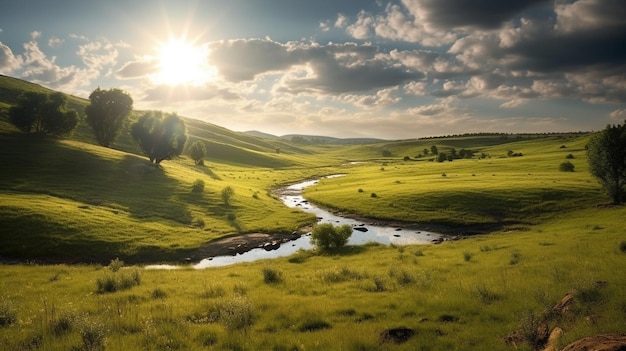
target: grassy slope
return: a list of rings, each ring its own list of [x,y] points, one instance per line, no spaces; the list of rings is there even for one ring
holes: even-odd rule
[[[207,240],[231,233],[259,230],[289,230],[310,220],[309,216],[286,209],[265,193],[273,186],[315,175],[345,172],[346,177],[324,181],[308,192],[310,197],[334,207],[390,219],[418,218],[421,222],[457,225],[509,223],[507,230],[439,246],[352,248],[328,256],[302,252],[291,258],[199,271],[142,271],[142,284],[128,291],[97,295],[95,281],[111,273],[98,266],[0,266],[0,312],[15,310],[17,319],[12,325],[0,327],[0,349],[24,349],[65,350],[81,344],[80,330],[87,326],[102,326],[109,350],[220,349],[329,350],[424,350],[517,349],[502,342],[504,336],[525,324],[524,316],[540,316],[570,290],[575,292],[576,306],[562,319],[551,319],[549,325],[566,329],[561,345],[586,335],[624,331],[626,323],[626,278],[620,272],[626,261],[623,250],[626,208],[593,208],[605,200],[586,170],[584,151],[586,137],[527,140],[458,138],[348,146],[299,147],[243,137],[215,126],[189,123],[190,135],[226,146],[237,158],[209,160],[206,167],[196,167],[186,158],[164,163],[162,171],[146,167],[144,158],[133,154],[127,141],[116,144],[119,151],[94,146],[82,129],[69,140],[36,140],[16,134],[2,117],[0,161],[7,165],[0,178],[0,247],[4,254],[82,259],[93,257],[167,257],[189,250]],[[434,143],[444,152],[450,148],[475,148],[490,155],[489,159],[446,162],[400,161],[404,155],[415,156]],[[247,330],[228,330],[226,319],[208,324],[206,317],[220,306],[235,306],[235,315],[248,306],[254,314],[254,323]],[[404,345],[379,344],[379,335],[385,328],[408,326],[418,333]],[[284,276],[281,284],[263,284],[263,268],[271,268]],[[221,204],[218,192],[226,185],[236,188],[232,207]],[[576,173],[558,173],[558,165],[571,152]],[[194,197],[189,190],[196,179],[206,181],[203,195]],[[522,158],[506,158],[507,150],[524,153]],[[380,157],[383,149],[392,150],[392,158]],[[358,165],[338,166],[347,161],[365,161]],[[69,327],[60,329],[61,319],[67,319]],[[522,343],[518,349],[531,349]],[[600,288],[597,281],[608,282]]]
[[[578,136],[568,138],[552,137],[499,144],[480,148],[480,152],[490,155],[487,159],[467,159],[448,162],[430,162],[425,158],[418,161],[402,161],[397,158],[378,159],[361,164],[343,167],[344,177],[323,180],[317,185],[306,190],[306,196],[313,201],[343,211],[360,214],[369,217],[459,227],[509,224],[513,225],[537,223],[552,215],[562,212],[592,206],[604,200],[596,181],[588,174],[584,149],[589,136]],[[559,163],[567,161],[568,154],[572,154],[576,172],[559,172]],[[507,151],[512,149],[524,153],[523,157],[506,157]],[[411,147],[416,151],[424,148],[417,141]],[[406,151],[407,143],[399,147]],[[468,145],[473,143],[472,138],[468,138]],[[385,145],[381,148],[389,149],[391,145]],[[358,157],[367,155],[354,153]]]
[[[207,349],[223,350],[531,350],[529,345],[518,341],[516,345],[507,345],[503,338],[523,326],[530,326],[529,315],[539,320],[568,292],[574,292],[575,303],[566,315],[549,319],[549,328],[557,326],[565,330],[560,346],[584,336],[605,333],[623,333],[626,322],[626,278],[620,273],[626,262],[626,254],[618,248],[623,240],[623,223],[615,220],[626,216],[626,208],[592,208],[569,213],[521,232],[496,233],[436,246],[389,247],[373,246],[343,251],[330,255],[298,254],[294,257],[206,270],[141,271],[141,285],[126,291],[104,294],[95,293],[97,280],[110,275],[109,269],[91,266],[5,266],[0,269],[0,296],[17,312],[18,322],[0,329],[0,338],[9,351],[39,340],[43,350],[62,350],[81,345],[80,330],[86,325],[99,325],[107,341],[107,350],[202,350]],[[404,344],[379,343],[382,330],[405,326],[416,331],[416,335]],[[237,320],[252,312],[253,323],[242,331],[231,327],[226,314],[220,319],[210,312],[228,309]],[[282,275],[282,282],[274,284],[263,283],[265,268]],[[68,320],[69,327],[59,328],[62,320]]]

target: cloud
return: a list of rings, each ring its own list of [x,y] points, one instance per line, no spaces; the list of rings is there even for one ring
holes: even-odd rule
[[[265,39],[238,40],[215,42],[210,45],[211,52],[210,64],[216,66],[220,75],[227,81],[238,82],[253,80],[261,75],[276,73],[283,74],[278,91],[292,94],[307,93],[336,94],[372,90],[394,86],[423,77],[423,74],[402,66],[390,56],[380,53],[377,47],[352,43],[320,45],[316,43],[290,42],[284,44]]]
[[[40,31],[34,31],[30,33],[30,36],[32,40],[35,40],[39,38],[42,34]]]
[[[17,69],[21,66],[22,60],[20,56],[15,56],[10,47],[0,42],[0,72],[5,73],[11,72]]]
[[[610,116],[611,119],[616,120],[626,120],[626,109],[617,109],[619,110],[612,111],[609,116]]]
[[[89,42],[78,47],[77,55],[79,55],[86,66],[92,69],[99,70],[107,66],[114,66],[117,62],[118,52],[114,44],[106,39],[100,39],[102,40]]]
[[[196,86],[172,86],[162,85],[151,87],[145,90],[145,94],[142,99],[146,101],[160,101],[164,103],[178,102],[180,101],[203,100],[221,99],[223,100],[232,101],[240,99],[240,95],[226,88],[221,88],[212,84],[200,87]]]
[[[51,47],[56,48],[61,46],[62,43],[63,45],[64,40],[53,36],[54,37],[50,37],[48,41],[48,46]]]
[[[56,57],[48,58],[40,49],[37,42],[33,40],[24,44],[24,56],[22,77],[48,86],[54,89],[73,92],[79,87],[88,86],[92,80],[99,76],[99,72],[91,69],[80,69],[73,65],[64,67],[59,66],[55,63]]]
[[[155,60],[147,59],[143,59],[141,60],[131,61],[124,64],[119,70],[115,72],[115,77],[122,80],[127,79],[133,79],[144,78],[158,71],[158,66]]]

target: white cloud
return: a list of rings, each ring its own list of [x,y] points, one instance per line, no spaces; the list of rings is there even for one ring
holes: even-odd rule
[[[34,31],[30,33],[30,36],[32,40],[35,40],[39,38],[42,34],[40,31]]]
[[[626,109],[617,109],[619,110],[615,110],[610,113],[610,118],[616,120],[626,120]]]
[[[56,48],[62,45],[64,41],[64,40],[53,36],[54,37],[49,38],[48,42],[48,46],[51,47]]]
[[[16,56],[12,51],[11,48],[1,42],[0,43],[0,73],[5,74],[16,70],[20,67],[22,63],[22,59],[20,56]]]

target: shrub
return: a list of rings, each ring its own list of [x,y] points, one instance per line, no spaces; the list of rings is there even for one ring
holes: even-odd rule
[[[626,241],[622,241],[619,246],[620,250],[622,253],[626,253]]]
[[[469,262],[471,260],[473,255],[472,254],[468,252],[464,252],[463,254],[465,262]]]
[[[567,159],[574,159],[575,158],[573,154],[572,155],[571,153],[567,155],[566,158]]]
[[[17,318],[17,310],[12,302],[8,300],[3,298],[0,302],[0,327],[10,325],[16,322]]]
[[[264,267],[263,270],[264,282],[267,284],[274,284],[282,282],[283,280],[281,272],[275,269],[268,267]]]
[[[332,328],[331,324],[316,316],[305,316],[299,325],[297,329],[301,332],[310,332],[325,329]]]
[[[139,270],[135,269],[129,272],[121,272],[109,274],[106,275],[97,279],[96,283],[97,287],[97,292],[100,293],[117,292],[115,291],[126,290],[132,288],[133,286],[140,285],[141,281],[141,276]]]
[[[371,196],[373,198],[377,198],[378,197],[376,193],[371,193],[370,197]]]
[[[221,197],[225,205],[229,205],[231,200],[235,193],[233,188],[229,186],[226,187],[221,190]]]
[[[118,258],[114,258],[116,259],[110,261],[109,268],[112,272],[116,272],[118,271],[124,266],[124,262]]]
[[[521,256],[519,252],[516,252],[518,251],[512,253],[511,258],[509,264],[511,265],[515,265],[520,262],[519,261]]]
[[[167,297],[167,295],[165,291],[163,289],[159,288],[155,288],[152,292],[151,294],[152,298],[157,299],[163,299]]]
[[[574,172],[574,169],[575,167],[571,162],[567,161],[568,162],[564,162],[559,165],[559,170],[562,172]]]
[[[352,227],[348,223],[337,227],[329,223],[322,223],[316,225],[313,229],[311,235],[311,240],[312,244],[324,250],[326,250],[332,247],[342,247],[346,244],[352,233]]]
[[[105,327],[103,323],[95,322],[90,320],[86,320],[82,322],[82,324],[79,333],[83,342],[83,347],[79,349],[82,351],[105,351]]]
[[[224,325],[227,330],[241,330],[251,326],[254,322],[254,314],[253,307],[250,301],[244,297],[238,296],[229,300],[222,302],[218,308],[219,310],[219,319]]]
[[[199,179],[198,179],[193,183],[192,188],[192,193],[202,193],[204,189],[205,183],[203,180]]]

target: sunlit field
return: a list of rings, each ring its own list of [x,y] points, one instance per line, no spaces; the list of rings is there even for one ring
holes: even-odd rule
[[[0,177],[0,308],[0,350],[474,350],[532,350],[545,342],[547,331],[559,326],[564,332],[555,345],[558,349],[583,336],[624,332],[626,324],[626,276],[621,273],[626,265],[626,207],[608,205],[609,200],[588,172],[585,149],[590,134],[452,137],[352,145],[295,143],[284,140],[265,140],[188,119],[190,141],[204,140],[209,150],[202,166],[185,155],[153,167],[124,133],[112,149],[97,146],[83,126],[67,139],[37,138],[17,133],[0,114],[0,160],[5,166]],[[347,215],[425,228],[463,238],[438,245],[391,246],[369,245],[320,251],[301,251],[289,257],[201,270],[182,264],[171,270],[145,269],[149,263],[179,263],[205,244],[226,237],[252,233],[288,233],[315,224],[315,216],[284,206],[273,191],[286,184],[338,174],[342,177],[322,179],[304,192],[307,199]],[[441,162],[429,151],[433,145],[442,153],[471,149],[475,157]],[[567,309],[553,308],[568,295],[572,299]],[[572,162],[574,172],[560,171],[561,162]],[[233,196],[226,201],[221,191],[232,187]]]

